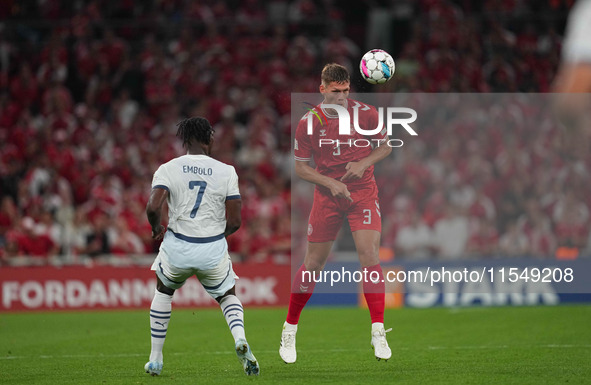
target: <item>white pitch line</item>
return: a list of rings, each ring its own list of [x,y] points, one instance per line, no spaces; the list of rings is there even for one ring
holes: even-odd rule
[[[431,350],[446,350],[455,349],[459,350],[472,349],[478,350],[479,349],[506,349],[510,347],[511,346],[506,345],[502,345],[492,346],[482,345],[484,346],[461,346],[449,347],[433,346],[429,346],[428,349]]]
[[[489,345],[475,346],[452,346],[448,347],[444,346],[430,346],[426,349],[431,350],[482,350],[491,349],[495,350],[508,349],[520,349],[543,348],[567,348],[565,349],[574,348],[591,348],[591,344],[572,345],[564,344],[548,344],[546,345],[518,345],[514,346],[506,345],[495,345],[487,346]]]
[[[563,349],[580,348],[587,349],[591,348],[591,344],[582,344],[578,345],[572,344],[547,344],[545,345],[524,345],[520,346],[501,345],[461,346],[430,346],[423,348],[394,347],[393,350],[403,351],[427,349],[428,350],[484,350],[488,349],[495,350],[510,349],[553,348]],[[97,355],[83,354],[52,355],[8,356],[0,357],[0,360],[31,359],[51,359],[74,358],[84,359],[88,358],[92,359],[109,358],[138,357],[148,356],[148,353],[125,353],[121,354],[95,354]],[[188,352],[179,352],[167,353],[174,356],[191,355],[235,355],[234,351],[230,349],[226,351],[216,351],[206,352],[202,351]],[[368,349],[328,349],[324,350],[316,349],[304,351],[311,353],[324,353],[364,351]],[[278,353],[276,350],[266,351],[256,351],[257,353],[266,354]]]

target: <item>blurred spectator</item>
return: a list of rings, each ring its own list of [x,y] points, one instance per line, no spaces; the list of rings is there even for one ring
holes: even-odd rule
[[[111,252],[116,255],[127,254],[141,254],[145,252],[144,246],[141,239],[134,233],[130,230],[128,225],[124,218],[119,218],[115,221],[115,225],[113,229],[111,238],[113,238],[111,248]]]
[[[469,225],[468,218],[462,213],[462,209],[449,203],[446,208],[444,216],[435,223],[434,228],[434,245],[438,258],[443,260],[454,259],[460,259],[464,255],[469,235]]]
[[[277,219],[276,229],[270,240],[270,251],[273,263],[284,264],[291,264],[291,220],[289,215],[280,215]]]
[[[529,254],[529,244],[527,236],[520,229],[517,223],[512,222],[508,226],[506,232],[502,234],[499,240],[499,250],[502,255],[512,257],[516,257],[525,256]]]
[[[433,244],[433,232],[429,226],[427,226],[418,213],[414,212],[409,223],[400,227],[397,233],[395,244],[396,248],[394,253],[398,256],[415,260],[420,260],[430,257]]]
[[[36,257],[39,263],[44,264],[48,262],[48,258],[58,254],[59,249],[58,245],[54,242],[48,234],[36,228],[35,221],[29,217],[24,217],[21,222],[21,227],[22,233],[17,235],[18,250],[18,254],[27,256]]]
[[[496,219],[496,211],[494,203],[491,199],[487,196],[482,188],[476,190],[476,195],[473,200],[472,204],[469,207],[469,213],[471,217],[482,218],[491,221]]]
[[[530,255],[539,258],[544,258],[549,256],[556,250],[557,246],[556,238],[552,231],[548,221],[538,217],[538,218],[533,219],[532,228],[525,234],[527,235],[530,247]]]
[[[139,112],[139,106],[138,102],[130,98],[130,93],[128,89],[121,89],[118,96],[113,104],[113,108],[118,120],[119,125],[126,130],[130,128],[136,116]]]
[[[230,241],[230,251],[245,261],[286,260],[290,203],[290,92],[318,92],[317,69],[331,59],[351,67],[352,87],[358,91],[375,91],[359,79],[356,69],[360,52],[364,52],[366,19],[351,9],[320,1],[273,2],[262,8],[257,0],[236,4],[228,2],[126,2],[120,6],[103,8],[93,1],[82,0],[73,10],[65,10],[50,4],[25,10],[28,20],[4,26],[1,45],[0,98],[0,246],[6,256],[19,253],[20,217],[30,216],[52,232],[61,231],[55,240],[64,255],[138,252],[140,239],[143,250],[155,251],[143,209],[154,168],[183,152],[174,139],[177,120],[186,115],[206,114],[215,126],[217,148],[214,155],[239,170],[245,217],[243,227]],[[462,123],[446,126],[438,116],[420,133],[417,148],[397,158],[385,176],[375,175],[383,188],[384,243],[391,247],[400,238],[402,249],[411,218],[422,218],[421,231],[434,233],[436,252],[441,258],[459,257],[462,252],[496,254],[495,239],[515,223],[529,239],[532,255],[552,255],[556,243],[585,246],[589,232],[588,200],[580,198],[585,191],[586,171],[570,179],[566,158],[574,157],[581,165],[589,164],[589,154],[559,142],[553,123],[538,121],[539,107],[513,103],[509,112],[516,120],[506,127],[498,127],[493,112],[487,122],[476,124],[478,114],[461,117]],[[548,2],[466,2],[419,0],[404,10],[411,21],[406,34],[395,34],[392,42],[401,50],[387,47],[397,60],[397,77],[382,87],[383,91],[468,92],[546,92],[556,70],[561,43],[559,28],[567,16]],[[542,217],[523,217],[529,197],[541,202]],[[533,23],[522,20],[537,11],[544,13]],[[22,42],[22,25],[35,37]],[[462,206],[462,213],[446,208],[450,203]],[[1,11],[9,18],[18,7]],[[576,192],[572,198],[564,196],[568,188]]]
[[[486,218],[473,218],[473,221],[470,225],[471,229],[469,238],[466,247],[466,254],[472,257],[490,257],[495,256],[498,252],[499,235],[494,221]]]
[[[64,243],[64,248],[67,255],[76,256],[87,253],[87,241],[93,231],[93,227],[88,220],[88,217],[83,209],[79,208],[75,212],[71,226],[67,226],[65,230]]]
[[[518,218],[517,225],[521,231],[527,236],[531,255],[539,258],[543,258],[553,254],[557,247],[556,238],[553,233],[551,220],[542,209],[540,204],[537,200],[529,198],[526,202],[525,209],[525,213]]]
[[[589,217],[589,210],[586,204],[577,197],[575,192],[571,190],[567,190],[565,194],[558,200],[553,210],[552,217],[555,222],[555,229],[557,240],[559,246],[566,246],[580,248],[585,247],[588,229]]]
[[[53,243],[57,246],[60,252],[59,248],[62,244],[63,236],[63,231],[62,227],[55,219],[52,214],[49,210],[43,210],[40,214],[34,230],[35,234],[46,236],[50,238]]]
[[[19,75],[12,80],[10,84],[10,93],[12,98],[18,105],[21,109],[35,108],[38,102],[39,92],[39,88],[38,83],[32,73],[31,67],[27,62],[20,68]]]
[[[0,202],[0,249],[6,244],[6,236],[8,231],[13,228],[20,219],[19,218],[18,209],[12,197],[8,196],[3,196]]]
[[[109,221],[107,215],[104,213],[97,213],[91,223],[92,225],[90,232],[86,236],[85,244],[82,253],[94,257],[102,256],[111,253],[112,248],[111,241],[109,238]]]

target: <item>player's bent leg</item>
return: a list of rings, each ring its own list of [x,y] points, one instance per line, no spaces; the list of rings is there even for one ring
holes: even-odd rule
[[[236,295],[235,290],[235,280],[237,277],[233,270],[230,256],[226,254],[215,268],[204,271],[199,271],[195,274],[207,292],[219,303],[221,310],[230,330],[235,342],[235,350],[244,370],[247,375],[258,375],[260,371],[258,362],[252,352],[245,336],[244,315],[244,310],[241,302]]]
[[[235,287],[231,287],[224,295],[215,298],[219,304],[235,342],[235,349],[237,356],[243,367],[244,371],[247,375],[259,375],[260,371],[259,364],[251,350],[245,336],[244,319],[244,312],[242,304],[235,294]]]
[[[296,273],[292,285],[287,316],[283,326],[280,344],[279,354],[285,363],[293,363],[297,360],[296,341],[297,326],[301,313],[311,296],[314,290],[315,284],[314,276],[322,271],[333,243],[332,240],[327,242],[308,242],[308,247],[304,262]]]
[[[315,277],[322,271],[326,263],[333,241],[326,242],[308,242],[308,246],[304,262],[296,273],[292,285],[290,299],[290,304],[287,317],[286,322],[292,325],[298,325],[300,315],[307,302],[313,293],[316,281]]]
[[[216,300],[219,304],[230,331],[235,341],[239,339],[245,339],[244,312],[242,304],[235,294],[235,288],[233,287],[223,295],[216,298]]]
[[[359,230],[352,233],[355,242],[363,272],[364,281],[363,284],[364,296],[368,305],[372,324],[371,335],[371,345],[373,348],[376,359],[381,360],[381,359],[388,360],[391,356],[391,350],[388,345],[385,333],[392,329],[384,330],[385,291],[385,283],[383,274],[378,255],[379,251],[380,233],[374,230]]]
[[[145,372],[153,376],[160,375],[163,367],[163,356],[162,351],[166,336],[171,314],[172,302],[172,298],[175,290],[165,286],[158,276],[157,278],[157,286],[154,297],[151,304],[150,311],[151,347],[151,351],[149,360],[144,367]]]

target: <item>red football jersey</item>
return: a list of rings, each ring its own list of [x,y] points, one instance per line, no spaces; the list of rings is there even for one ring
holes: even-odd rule
[[[369,136],[363,135],[357,132],[354,127],[354,109],[357,109],[359,127],[364,130],[372,130],[376,128],[379,120],[378,113],[375,107],[347,98],[347,107],[351,120],[350,135],[339,135],[339,119],[334,110],[324,109],[321,104],[315,107],[301,119],[296,130],[294,146],[294,153],[296,161],[309,161],[313,159],[317,166],[316,170],[321,174],[339,180],[346,173],[345,166],[350,162],[356,162],[370,155],[376,145],[388,145],[382,142],[388,140],[387,131],[385,127],[377,134]],[[361,179],[344,181],[348,187],[354,187],[374,180],[373,173],[374,168],[372,164],[365,172]],[[310,118],[312,123],[312,134],[308,134],[308,122]]]

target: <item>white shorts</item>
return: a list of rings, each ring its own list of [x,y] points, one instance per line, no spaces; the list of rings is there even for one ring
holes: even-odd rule
[[[177,267],[186,269],[191,268],[206,270],[215,268],[223,256],[227,255],[228,249],[225,237],[214,241],[202,243],[196,243],[182,239],[185,236],[178,234],[176,235],[169,229],[165,234],[164,238],[159,250],[160,254],[165,253],[170,263]]]
[[[235,281],[238,277],[233,270],[230,257],[227,252],[221,259],[217,266],[212,269],[205,270],[190,268],[179,268],[169,263],[166,253],[160,252],[152,265],[151,270],[154,270],[159,278],[166,287],[176,290],[183,286],[186,280],[192,276],[195,275],[205,289],[214,299],[224,294],[235,285]]]

